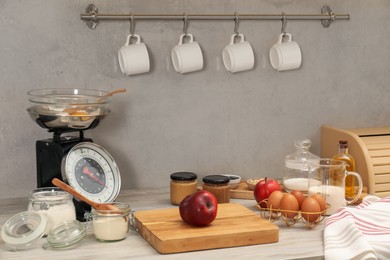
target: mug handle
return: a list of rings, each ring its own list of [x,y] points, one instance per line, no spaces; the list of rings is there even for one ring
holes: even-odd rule
[[[181,34],[180,39],[178,45],[182,45],[183,43],[184,36],[185,37],[189,37],[190,39],[188,43],[194,42],[193,41],[193,35],[191,34]]]
[[[139,44],[140,42],[140,36],[136,34],[129,34],[127,37],[126,41],[124,46],[126,46],[130,45],[130,40],[132,37],[137,38],[137,42],[136,40],[135,44]]]
[[[286,37],[288,37],[288,40],[284,42],[291,42],[292,40],[292,35],[289,33],[283,33],[279,35],[278,44],[279,42],[279,44],[283,42],[283,38]]]
[[[240,37],[240,43],[243,42],[244,42],[245,38],[244,40],[244,35],[242,34],[233,34],[231,37],[231,39],[229,45],[233,45],[235,41],[234,41],[236,37]]]
[[[360,197],[362,192],[363,186],[361,177],[358,173],[354,172],[350,172],[348,170],[345,176],[345,178],[350,175],[352,175],[356,177],[358,181],[359,187],[358,193],[356,195],[352,200],[346,200],[347,202],[347,204],[351,204],[357,201]]]

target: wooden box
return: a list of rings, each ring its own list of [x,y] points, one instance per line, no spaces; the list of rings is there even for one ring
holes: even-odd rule
[[[327,125],[323,125],[321,129],[321,156],[327,158],[333,157],[338,151],[338,140],[347,140],[349,144],[349,152],[355,159],[356,167],[355,171],[359,173],[363,180],[363,186],[368,187],[368,193],[374,195],[381,197],[390,196],[390,127],[372,128],[348,129],[341,129]]]

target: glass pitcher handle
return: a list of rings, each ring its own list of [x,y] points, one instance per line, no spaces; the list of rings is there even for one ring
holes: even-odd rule
[[[358,192],[352,200],[346,200],[347,202],[347,204],[352,204],[357,201],[360,197],[362,193],[363,187],[363,183],[361,177],[358,173],[354,172],[347,171],[345,178],[350,175],[352,175],[356,177],[358,181],[358,188],[359,186]]]

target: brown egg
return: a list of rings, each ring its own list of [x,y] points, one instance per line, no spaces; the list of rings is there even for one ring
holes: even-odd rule
[[[289,193],[285,193],[287,194],[284,194],[280,202],[280,210],[282,210],[282,215],[286,217],[287,218],[293,218],[298,214],[299,208],[299,203],[295,196]]]
[[[302,204],[305,199],[305,197],[302,192],[298,190],[295,190],[291,192],[292,196],[293,194],[297,200],[298,200],[300,208],[301,208]]]
[[[301,211],[302,216],[306,221],[311,222],[315,222],[321,215],[321,209],[319,204],[316,199],[315,199],[311,197],[307,197],[302,204]],[[318,213],[316,214],[311,214],[313,213]]]
[[[323,211],[325,215],[326,206],[327,206],[326,202],[324,198],[321,194],[315,194],[311,196],[312,198],[316,199],[320,206],[322,213]]]
[[[281,208],[280,207],[280,203],[283,196],[284,195],[283,192],[276,190],[271,193],[268,199],[268,208],[277,209]]]

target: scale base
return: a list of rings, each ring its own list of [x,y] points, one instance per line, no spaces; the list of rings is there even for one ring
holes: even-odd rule
[[[88,138],[85,138],[81,135],[80,137],[76,136],[70,136],[60,137],[56,135],[54,139],[50,139],[40,140],[36,141],[36,152],[37,174],[37,188],[46,187],[53,187],[51,181],[54,177],[64,181],[61,171],[61,166],[63,157],[67,154],[72,147],[81,142],[92,142],[92,139]],[[76,209],[76,216],[77,220],[81,221],[85,221],[84,216],[85,212],[90,212],[91,208],[89,205],[83,202],[73,199],[74,204]]]
[[[80,137],[71,137],[61,137],[61,140],[58,142],[51,139],[40,140],[36,141],[37,171],[37,187],[51,187],[54,185],[50,182],[53,178],[57,178],[63,180],[61,169],[61,165],[63,157],[65,156],[72,147],[81,142],[92,142],[92,139],[88,138],[84,138],[80,141]]]

